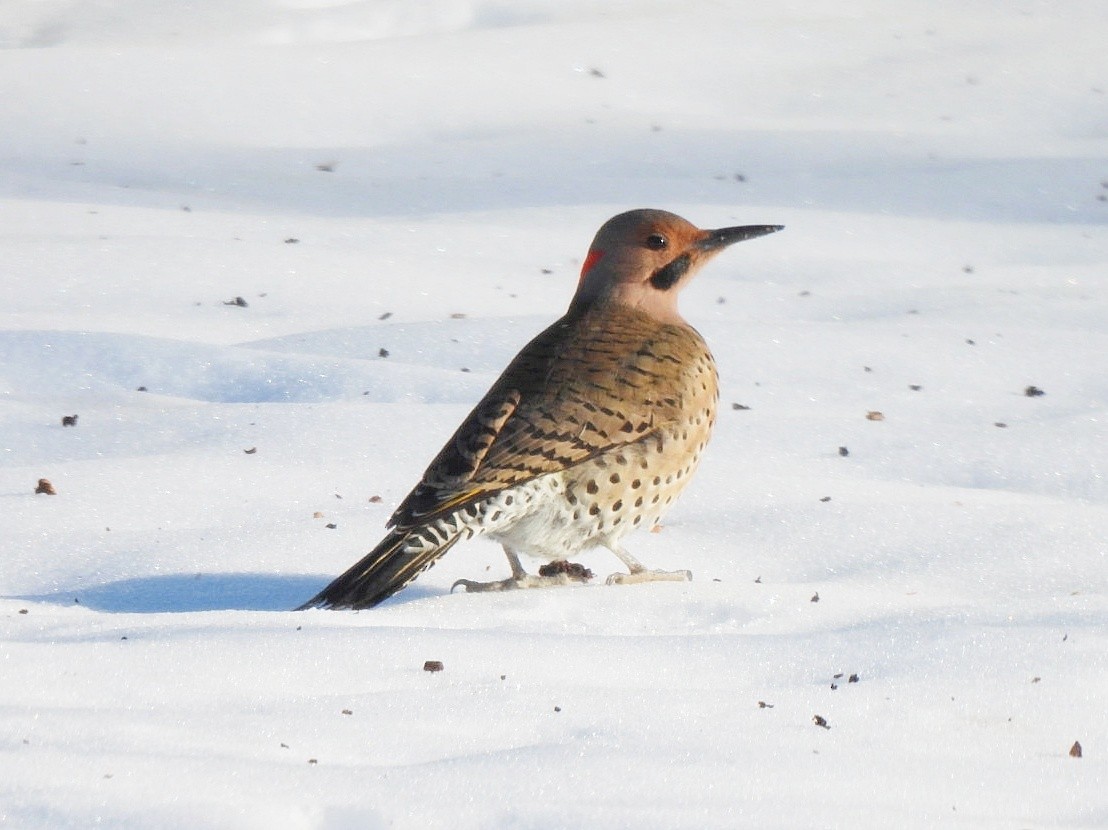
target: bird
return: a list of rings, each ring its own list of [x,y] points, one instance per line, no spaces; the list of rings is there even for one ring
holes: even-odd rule
[[[697,467],[714,425],[718,398],[716,363],[704,339],[678,312],[677,296],[703,264],[729,245],[782,230],[782,225],[751,225],[702,230],[676,214],[655,208],[620,212],[600,226],[584,258],[577,287],[565,314],[524,346],[442,448],[387,523],[388,533],[374,549],[299,608],[362,609],[373,607],[406,586],[459,542],[482,534],[502,545],[512,573],[507,579],[487,582],[460,579],[450,588],[478,592],[565,585],[591,577],[591,572],[567,559],[595,547],[607,548],[627,568],[607,578],[608,584],[691,580],[692,572],[647,569],[620,544],[623,537],[636,528],[654,526],[689,482]],[[527,574],[519,555],[548,560],[538,574]]]

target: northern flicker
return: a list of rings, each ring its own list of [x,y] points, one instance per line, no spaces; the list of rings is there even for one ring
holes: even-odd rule
[[[521,566],[520,552],[559,563],[582,551],[601,545],[617,556],[629,570],[609,576],[608,583],[692,579],[689,571],[649,571],[621,547],[620,539],[634,528],[654,525],[688,483],[699,462],[715,420],[718,389],[715,362],[703,338],[678,314],[677,295],[701,265],[727,245],[777,231],[782,226],[764,225],[701,230],[679,216],[660,210],[635,210],[614,216],[599,229],[584,261],[577,289],[566,314],[523,348],[434,459],[420,481],[392,515],[389,533],[374,549],[301,608],[368,608],[397,592],[460,541],[482,533],[502,544],[513,574],[506,580],[483,583],[461,580],[453,586],[475,591],[566,584],[580,573],[566,566],[547,576],[528,575]]]

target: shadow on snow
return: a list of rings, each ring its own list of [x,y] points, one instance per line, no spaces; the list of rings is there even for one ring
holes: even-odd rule
[[[93,610],[116,613],[155,613],[235,610],[246,611],[285,611],[294,609],[316,594],[326,583],[326,578],[307,575],[281,575],[250,573],[199,573],[162,575],[134,578],[83,588],[40,595],[18,597],[25,600],[65,605],[78,604]]]

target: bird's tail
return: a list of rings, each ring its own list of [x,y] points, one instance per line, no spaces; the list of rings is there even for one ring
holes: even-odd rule
[[[413,529],[394,529],[369,553],[315,596],[296,610],[315,608],[342,609],[363,609],[372,607],[398,591],[431,566],[459,540],[459,534],[445,535],[426,527]]]

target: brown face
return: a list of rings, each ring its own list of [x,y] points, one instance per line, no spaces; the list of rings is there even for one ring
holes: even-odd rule
[[[716,253],[732,243],[778,230],[780,226],[742,226],[709,231],[701,230],[677,215],[661,210],[637,210],[614,216],[597,233],[583,267],[575,303],[590,304],[605,298],[640,309],[663,321],[680,322],[676,304],[676,295],[695,271]]]
[[[602,226],[594,239],[582,270],[580,287],[602,296],[618,285],[641,285],[645,288],[669,291],[691,270],[694,260],[689,246],[705,234],[680,216],[657,210],[637,210],[617,215]],[[656,276],[655,285],[649,284]]]

